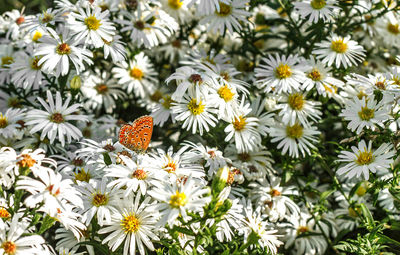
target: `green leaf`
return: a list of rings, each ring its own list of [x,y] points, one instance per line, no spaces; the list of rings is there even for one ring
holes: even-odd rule
[[[400,242],[393,239],[382,234],[378,233],[377,232],[377,236],[379,236],[381,240],[382,240],[386,243],[392,244],[395,245],[400,248]]]
[[[103,153],[104,161],[107,166],[112,164],[111,158],[110,157],[108,153],[105,152]]]
[[[369,227],[373,228],[375,227],[375,223],[371,213],[369,209],[366,207],[364,203],[361,203],[360,205],[362,212],[362,213],[364,216],[366,220]]]
[[[337,190],[335,189],[331,189],[333,190],[328,190],[323,192],[320,196],[320,200],[321,202],[326,199]]]
[[[182,227],[178,226],[174,226],[173,229],[173,230],[187,235],[194,236],[195,236],[194,232],[192,230]]]
[[[90,245],[98,249],[99,252],[100,250],[100,254],[107,255],[109,255],[110,254],[108,248],[107,248],[100,244],[94,241],[82,241],[84,242],[80,242],[76,245]]]
[[[46,215],[42,222],[41,226],[38,233],[39,235],[43,234],[43,233],[54,225],[54,223],[56,220],[55,218],[51,217],[48,215]]]

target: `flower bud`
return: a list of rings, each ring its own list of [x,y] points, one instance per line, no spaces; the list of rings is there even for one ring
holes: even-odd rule
[[[228,166],[223,166],[225,167],[220,168],[214,178],[212,185],[212,191],[215,195],[219,196],[218,195],[224,188],[228,180],[230,171]]]
[[[79,90],[81,87],[81,80],[80,76],[77,75],[73,77],[70,82],[70,88],[73,90]]]

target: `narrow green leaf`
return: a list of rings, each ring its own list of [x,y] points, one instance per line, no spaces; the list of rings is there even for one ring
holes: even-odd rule
[[[381,239],[382,240],[386,243],[387,243],[395,245],[400,248],[400,242],[395,240],[380,233],[377,233],[377,237],[378,235]]]
[[[368,225],[373,228],[374,226],[375,228],[375,223],[371,213],[369,209],[366,207],[364,203],[361,203],[360,205],[362,212],[362,213],[364,216],[366,220]]]

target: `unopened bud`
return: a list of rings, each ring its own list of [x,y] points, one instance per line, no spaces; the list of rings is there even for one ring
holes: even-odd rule
[[[75,76],[71,79],[70,84],[71,89],[75,90],[79,90],[81,87],[81,80],[80,76],[77,75]]]

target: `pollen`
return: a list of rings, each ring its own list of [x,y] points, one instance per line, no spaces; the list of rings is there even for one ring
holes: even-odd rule
[[[64,119],[62,114],[60,113],[56,113],[58,112],[54,113],[50,116],[50,121],[58,124],[64,122]]]
[[[39,31],[35,31],[34,36],[33,34],[32,39],[35,43],[36,42],[42,37],[42,33]]]
[[[102,83],[101,84],[97,84],[95,87],[96,90],[98,94],[104,95],[105,94],[108,92],[108,86],[106,84]]]
[[[270,191],[270,195],[273,197],[280,196],[281,194],[281,192],[277,191],[279,190],[273,189]]]
[[[177,167],[176,164],[171,157],[168,156],[168,161],[165,165],[164,164],[162,168],[169,173],[175,173]]]
[[[20,17],[16,19],[16,20],[17,25],[21,25],[24,21],[25,23],[25,18],[22,16],[20,16]]]
[[[234,94],[231,90],[226,84],[225,86],[221,87],[217,92],[219,96],[223,99],[224,99],[225,102],[227,102],[231,101],[234,95]]]
[[[106,194],[96,193],[94,195],[93,193],[92,205],[96,206],[97,207],[98,207],[108,204],[109,197]]]
[[[309,231],[309,228],[306,226],[300,226],[299,228],[298,226],[297,233],[299,235],[303,233],[305,233]]]
[[[181,193],[177,190],[175,194],[170,197],[170,201],[169,202],[170,206],[174,208],[178,208],[187,204],[188,200],[186,196],[183,192]]]
[[[135,79],[140,80],[143,78],[144,74],[142,70],[136,67],[135,67],[131,69],[130,72],[130,76]]]
[[[290,66],[289,66],[286,64],[280,64],[275,70],[275,74],[276,78],[281,79],[285,79],[291,77],[292,73]]]
[[[374,118],[375,109],[371,109],[366,106],[364,107],[362,107],[360,112],[358,112],[358,116],[359,116],[361,120],[368,121],[373,118]]]
[[[304,97],[302,94],[298,93],[293,93],[288,96],[288,103],[291,108],[296,111],[299,111],[303,109],[306,101],[305,102]]]
[[[232,12],[232,8],[231,6],[221,2],[219,2],[219,5],[220,9],[218,12],[216,9],[215,13],[219,16],[224,17],[229,16]]]
[[[13,63],[14,61],[13,57],[9,56],[5,56],[1,58],[1,66],[4,67],[7,65],[9,65]]]
[[[36,56],[37,57],[34,57],[31,61],[31,65],[30,65],[33,70],[40,70],[41,68],[43,66],[38,64],[40,60],[40,58]]]
[[[6,128],[8,125],[8,120],[6,116],[4,116],[1,112],[0,114],[0,129]]]
[[[126,234],[132,233],[136,233],[139,229],[140,227],[140,223],[138,218],[132,213],[133,214],[125,215],[124,217],[121,221],[121,225],[123,229]]]
[[[21,158],[17,163],[18,166],[22,168],[26,168],[25,167],[29,168],[33,166],[36,162],[36,160],[35,160],[28,154],[23,154],[20,156]]]
[[[375,85],[378,89],[382,90],[386,90],[386,87],[385,82],[381,81],[379,81],[375,83]]]
[[[375,158],[372,152],[370,151],[364,150],[366,151],[360,151],[360,152],[357,156],[357,158],[355,162],[359,165],[368,165],[374,162],[374,158]]]
[[[335,41],[332,41],[331,46],[331,48],[334,52],[339,53],[341,54],[346,52],[348,47],[348,45],[347,44],[343,42],[343,39],[339,39]]]
[[[289,138],[294,139],[298,139],[302,137],[303,135],[303,127],[298,123],[296,123],[292,126],[288,125],[286,128],[286,134]]]
[[[69,45],[66,43],[63,43],[59,44],[56,48],[56,53],[60,55],[67,55],[71,53],[71,49]]]
[[[324,0],[312,0],[311,3],[311,7],[316,10],[319,10],[325,7],[326,5],[326,1]]]
[[[16,254],[17,247],[15,243],[11,241],[5,241],[2,245],[1,247],[3,248],[6,255],[12,255]]]
[[[145,180],[147,177],[147,173],[142,169],[137,169],[137,171],[136,169],[132,175],[132,177],[137,179],[140,180]]]
[[[54,17],[53,15],[49,13],[43,12],[43,16],[41,18],[41,22],[44,23],[48,23],[52,21]]]
[[[232,124],[233,124],[233,126],[236,131],[240,131],[244,130],[247,123],[246,120],[246,118],[242,116],[239,116],[239,118],[235,118],[235,119]]]
[[[397,35],[400,33],[399,24],[395,24],[389,23],[387,26],[387,30],[391,33]]]
[[[318,69],[314,68],[307,76],[314,81],[320,81],[322,77],[322,75]]]
[[[194,115],[199,115],[204,112],[205,105],[203,104],[201,100],[200,100],[198,104],[196,99],[191,99],[187,106],[188,110]]]
[[[85,18],[84,22],[88,29],[91,30],[95,30],[99,29],[99,28],[101,25],[100,20],[99,20],[93,15],[91,16],[90,16],[86,18]]]
[[[201,75],[197,74],[193,74],[189,77],[189,81],[193,83],[199,83],[201,84],[203,80],[202,79]]]
[[[171,7],[173,9],[177,10],[181,8],[183,4],[183,0],[168,0],[168,4],[170,8]]]
[[[9,218],[10,217],[10,213],[3,207],[0,207],[0,218],[5,219]]]

